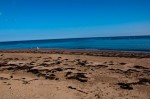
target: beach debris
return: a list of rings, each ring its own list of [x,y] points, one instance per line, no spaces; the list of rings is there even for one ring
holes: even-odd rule
[[[68,88],[78,91],[85,94],[89,94],[88,93],[78,89],[71,86],[68,86]]]

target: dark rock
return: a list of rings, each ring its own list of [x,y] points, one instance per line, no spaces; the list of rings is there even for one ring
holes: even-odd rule
[[[40,73],[38,69],[31,69],[26,72],[33,72],[31,73],[36,74]]]
[[[59,72],[64,70],[61,68],[55,68],[47,71],[51,72],[54,73],[55,72]]]
[[[8,62],[2,62],[1,64],[0,62],[0,67],[5,66],[10,66],[6,63]]]
[[[97,68],[107,68],[109,66],[105,65],[96,65]]]
[[[123,72],[129,74],[134,73],[138,73],[140,71],[133,69],[129,69],[126,71]]]
[[[28,64],[33,65],[36,63],[32,61],[32,62]]]
[[[55,78],[55,80],[59,80],[59,78]]]
[[[120,88],[129,90],[133,90],[133,86],[132,88],[129,83],[118,83],[119,86],[120,84]]]
[[[120,63],[120,65],[126,65],[128,63]]]
[[[63,59],[67,61],[69,59]]]
[[[59,61],[56,61],[55,64],[61,64],[63,62]]]
[[[13,78],[12,74],[10,77],[11,78]]]
[[[26,66],[22,66],[10,67],[6,69],[9,70],[16,70],[14,71],[19,70],[27,70],[27,71],[31,69],[32,67],[27,66],[25,65]]]
[[[77,89],[72,87],[73,86],[68,86],[68,88],[73,89]]]
[[[14,70],[14,68],[13,67],[9,67],[9,68],[6,69],[8,70]]]
[[[71,69],[69,70],[75,70],[75,68],[65,68],[65,70]]]
[[[23,81],[23,84],[30,84],[29,81]]]
[[[150,79],[142,78],[141,77],[137,83],[138,84],[146,85],[144,84],[149,83],[150,85]]]
[[[75,59],[75,61],[79,62],[81,59]]]
[[[13,58],[7,58],[7,60],[13,60]]]
[[[139,69],[150,69],[142,66],[137,65],[135,66],[134,67],[134,68]]]
[[[54,80],[55,78],[55,76],[46,76],[45,79]]]
[[[7,65],[14,66],[19,66],[16,64],[9,64]]]
[[[59,71],[63,71],[63,69],[61,68],[56,68],[53,70]]]
[[[77,73],[67,72],[65,76],[66,76],[66,79],[75,79],[81,82],[87,82],[87,76],[86,78],[85,73]]]
[[[38,66],[49,66],[49,64],[45,63],[43,63]]]
[[[8,78],[0,77],[0,80],[10,80]]]
[[[57,80],[59,79],[55,77],[57,76],[53,74],[49,74],[51,75],[45,76],[45,79],[53,80]]]
[[[23,79],[27,79],[25,78],[20,78]]]
[[[77,65],[85,66],[87,63],[87,61],[78,61]]]
[[[67,77],[69,75],[73,73],[71,72],[67,72],[65,76]]]
[[[149,76],[150,76],[150,70],[144,70],[143,73]]]
[[[44,60],[44,62],[49,62],[49,60]]]
[[[7,85],[11,85],[9,82]]]

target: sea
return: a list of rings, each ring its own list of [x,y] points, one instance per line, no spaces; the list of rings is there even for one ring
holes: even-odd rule
[[[150,36],[121,36],[119,37],[100,37],[82,38],[78,38],[60,39],[55,39],[37,40],[19,41],[18,41],[0,42],[0,50],[4,50],[19,49],[36,49],[37,47],[40,49],[68,49],[85,50],[107,50],[124,51],[139,51],[150,52]]]

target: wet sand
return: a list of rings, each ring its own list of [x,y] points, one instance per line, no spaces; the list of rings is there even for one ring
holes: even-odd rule
[[[148,53],[110,52],[83,51],[67,50],[18,50],[8,51],[4,50],[0,52],[0,99],[150,99],[150,54]]]

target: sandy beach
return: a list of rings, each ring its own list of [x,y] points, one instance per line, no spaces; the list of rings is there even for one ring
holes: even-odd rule
[[[146,53],[120,52],[104,52],[92,51],[58,50],[11,50],[5,51],[7,50],[1,50],[0,53],[0,99],[150,99],[150,53]]]

